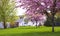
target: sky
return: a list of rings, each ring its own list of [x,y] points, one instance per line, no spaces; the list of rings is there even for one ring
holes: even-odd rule
[[[20,15],[24,15],[24,14],[26,10],[25,10],[21,8],[17,8],[17,15],[19,16]]]
[[[26,10],[23,9],[19,7],[17,9],[17,15],[19,16],[20,15],[24,15],[24,14]],[[16,3],[16,6],[19,6],[20,4],[21,3]],[[17,1],[19,0],[15,0]]]

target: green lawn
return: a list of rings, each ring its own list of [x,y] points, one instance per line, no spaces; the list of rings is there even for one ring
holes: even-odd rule
[[[41,27],[43,26],[37,28],[35,27],[24,27],[12,28],[4,29],[0,29],[0,36],[60,36],[60,27],[55,27],[55,32],[54,33],[50,31],[53,30],[51,28],[53,27]]]

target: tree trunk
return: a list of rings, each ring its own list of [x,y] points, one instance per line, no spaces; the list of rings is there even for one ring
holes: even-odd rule
[[[54,21],[55,17],[54,17],[57,11],[56,8],[56,0],[54,0],[53,4],[54,2],[53,6],[52,10],[53,8],[52,15],[52,32],[54,32],[54,28],[55,20]]]
[[[6,26],[6,22],[4,20],[3,25],[5,30],[7,27]]]
[[[6,20],[4,15],[3,22],[4,29],[6,29],[7,28],[6,24]]]
[[[16,27],[19,27],[19,22],[14,23],[16,24]]]
[[[54,32],[54,28],[55,20],[53,19],[55,19],[53,14],[52,17],[52,32]]]
[[[37,20],[36,22],[36,29],[37,27]]]

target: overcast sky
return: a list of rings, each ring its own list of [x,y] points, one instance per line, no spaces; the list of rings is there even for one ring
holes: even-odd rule
[[[24,14],[26,10],[25,10],[21,8],[17,8],[17,15],[20,16],[18,15],[23,15]]]

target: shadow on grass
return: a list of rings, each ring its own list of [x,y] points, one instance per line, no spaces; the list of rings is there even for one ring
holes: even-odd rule
[[[1,36],[60,36],[60,32],[30,32],[28,33],[16,33],[10,34],[0,35]]]

